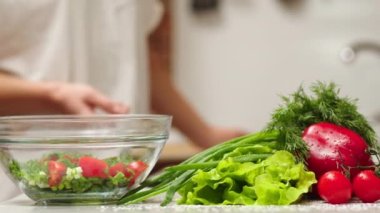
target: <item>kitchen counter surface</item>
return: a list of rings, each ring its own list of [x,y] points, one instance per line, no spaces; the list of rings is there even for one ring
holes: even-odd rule
[[[333,205],[327,204],[321,201],[310,201],[288,206],[191,206],[171,204],[171,205],[164,207],[160,207],[159,200],[152,200],[148,203],[125,206],[116,206],[112,205],[102,206],[39,206],[25,196],[21,195],[13,199],[0,203],[0,212],[3,213],[9,212],[14,213],[43,212],[65,213],[69,212],[72,213],[79,212],[83,213],[90,212],[88,213],[101,212],[121,212],[125,213],[132,212],[144,212],[165,213],[184,212],[188,213],[219,212],[223,213],[224,212],[346,212],[344,213],[357,212],[363,213],[368,212],[380,212],[380,202],[372,204],[367,204],[356,202],[340,205]]]

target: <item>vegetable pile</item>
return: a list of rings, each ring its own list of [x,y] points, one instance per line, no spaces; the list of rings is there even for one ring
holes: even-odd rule
[[[334,83],[326,84],[318,82],[310,88],[314,96],[306,94],[302,87],[289,97],[283,97],[285,104],[279,107],[272,116],[272,120],[269,124],[267,130],[276,130],[280,132],[282,140],[285,141],[285,149],[290,150],[301,161],[307,165],[309,170],[315,172],[318,181],[318,185],[315,189],[320,197],[328,202],[333,204],[344,203],[350,200],[352,194],[351,191],[364,202],[374,202],[380,199],[380,186],[375,184],[380,181],[379,174],[380,166],[373,163],[372,158],[376,158],[379,163],[380,150],[376,135],[374,131],[364,116],[359,113],[356,106],[356,101],[348,98],[339,96],[339,91]],[[374,174],[363,181],[358,181],[351,183],[351,179],[357,180],[360,177],[367,177],[370,170]],[[374,195],[369,200],[364,194],[363,189],[366,189]],[[373,188],[369,189],[369,184],[373,184]]]
[[[38,160],[30,160],[23,164],[13,160],[9,165],[9,169],[12,175],[17,179],[22,182],[25,187],[29,190],[43,190],[47,192],[81,193],[90,192],[109,192],[117,188],[129,188],[134,184],[136,180],[147,168],[147,164],[141,161],[134,161],[127,156],[123,157],[113,157],[102,160],[88,155],[84,155],[69,153],[52,153]]]
[[[264,205],[268,204],[285,205],[293,203],[301,199],[302,195],[310,191],[312,185],[318,181],[318,192],[320,197],[328,202],[336,204],[349,201],[352,195],[352,191],[364,202],[373,202],[380,199],[380,178],[376,176],[379,166],[372,161],[371,155],[379,159],[380,150],[376,138],[376,134],[363,115],[358,112],[355,100],[339,96],[339,90],[334,83],[325,84],[317,81],[311,88],[312,95],[308,95],[302,87],[288,97],[283,97],[284,104],[275,110],[271,120],[263,131],[234,139],[210,148],[192,157],[178,165],[167,168],[159,174],[148,179],[138,187],[128,192],[118,203],[123,204],[128,204],[140,202],[162,193],[167,193],[161,205],[166,205],[172,201],[174,195],[178,193],[181,197],[177,202],[181,204],[239,204],[248,205],[253,204]],[[374,188],[369,195],[363,192],[364,185],[373,185]]]

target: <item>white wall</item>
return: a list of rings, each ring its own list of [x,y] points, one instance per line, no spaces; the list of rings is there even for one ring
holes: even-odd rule
[[[343,47],[359,41],[380,43],[380,1],[376,0],[359,1],[355,0],[278,1],[260,0],[221,0],[219,11],[206,14],[194,14],[190,9],[190,0],[174,0],[175,13],[174,18],[175,25],[174,58],[175,78],[179,87],[204,117],[212,123],[230,126],[240,126],[253,131],[261,129],[269,120],[271,111],[280,103],[279,95],[291,93],[303,82],[306,86],[314,80],[333,80],[339,84],[343,93],[359,99],[360,110],[371,120],[380,115],[380,53],[375,51],[360,51],[353,62],[348,64],[342,62],[339,57],[339,53]],[[295,8],[282,2],[300,2]]]

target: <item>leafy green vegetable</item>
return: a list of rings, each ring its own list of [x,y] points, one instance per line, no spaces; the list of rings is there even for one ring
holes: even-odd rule
[[[217,167],[207,172],[200,170],[196,173],[186,185],[179,190],[179,194],[183,197],[179,201],[180,204],[203,204],[207,205],[218,204],[237,204],[250,205],[254,204],[265,205],[271,204],[280,205],[285,205],[290,204],[298,200],[302,194],[307,192],[312,184],[317,182],[313,173],[305,171],[305,166],[301,163],[296,164],[295,160],[292,154],[286,151],[279,151],[261,162],[256,163],[248,162],[242,163],[233,161],[231,157],[221,161]]]
[[[22,176],[23,176],[21,170],[20,166],[18,162],[14,160],[11,160],[9,164],[9,170],[12,175],[13,173],[13,177],[17,180],[21,180]]]
[[[111,183],[113,184],[111,185],[118,186],[125,186],[127,185],[129,180],[128,180],[122,172],[118,172],[115,176],[110,178]]]
[[[311,91],[315,96],[307,94],[302,87],[288,97],[282,97],[284,104],[275,110],[269,123],[266,129],[268,131],[276,130],[280,132],[280,137],[285,143],[284,149],[289,151],[295,155],[300,162],[304,162],[308,155],[308,149],[302,138],[302,133],[305,128],[313,124],[324,121],[333,123],[345,127],[354,131],[363,137],[370,147],[379,151],[375,132],[363,115],[358,112],[356,104],[356,100],[353,100],[347,97],[339,97],[339,90],[334,83],[325,84],[321,82],[316,82],[311,87]]]
[[[206,172],[213,168],[222,160],[229,158],[239,159],[238,162],[258,162],[268,157],[268,154],[273,154],[275,150],[283,150],[283,144],[278,141],[278,134],[277,130],[272,132],[260,132],[233,139],[224,143],[215,146],[195,155],[177,166],[169,168],[158,175],[148,178],[142,185],[135,189],[128,192],[119,202],[121,204],[128,204],[140,202],[157,195],[166,192],[166,196],[161,205],[165,205],[170,203],[175,193],[187,184],[199,168]]]
[[[45,162],[41,162],[34,160],[26,162],[25,166],[22,166],[22,181],[26,184],[30,186],[36,186],[40,188],[48,188],[48,177],[47,172],[48,174],[47,167],[47,163]]]

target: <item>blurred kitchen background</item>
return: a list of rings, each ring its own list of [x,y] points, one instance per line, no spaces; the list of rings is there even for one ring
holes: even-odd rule
[[[380,84],[380,1],[376,0],[359,1],[355,0],[196,0],[170,0],[172,27],[172,62],[174,78],[179,88],[208,122],[230,126],[242,127],[250,131],[261,130],[269,120],[271,112],[280,104],[280,95],[286,95],[294,91],[302,84],[306,87],[316,80],[333,81],[340,86],[342,94],[358,99],[359,110],[371,121],[377,132],[380,132],[380,102],[379,98]],[[183,143],[182,136],[174,134],[168,144]],[[190,148],[181,150],[193,150]]]

